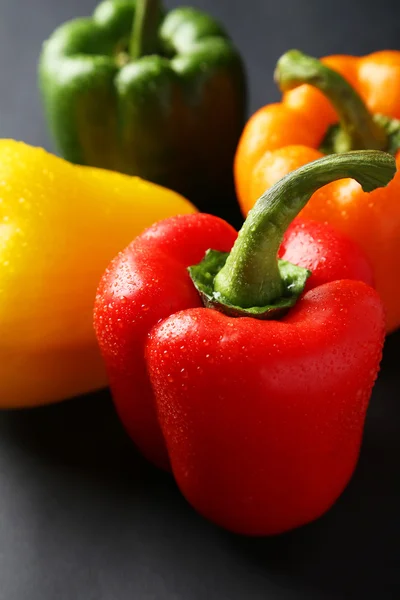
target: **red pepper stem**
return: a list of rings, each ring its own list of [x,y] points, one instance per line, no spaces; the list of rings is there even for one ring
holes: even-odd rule
[[[289,50],[278,61],[275,72],[275,80],[283,93],[304,84],[308,84],[320,90],[330,101],[338,114],[343,134],[341,141],[341,148],[348,150],[358,150],[365,149],[386,150],[388,146],[387,136],[383,128],[375,122],[372,115],[355,89],[337,72],[325,65],[319,60],[296,50]]]
[[[273,303],[286,294],[278,265],[277,254],[285,232],[292,221],[306,204],[314,192],[323,186],[338,179],[353,178],[359,182],[364,191],[368,192],[388,184],[396,172],[395,160],[388,154],[377,151],[357,151],[347,153],[330,155],[308,164],[288,174],[260,197],[249,214],[228,257],[224,266],[215,277],[214,290],[223,300],[233,305],[244,308],[258,307]]]
[[[161,8],[161,4],[160,0],[136,0],[135,13],[130,44],[130,56],[132,60],[136,60],[143,56],[156,53],[158,48],[158,29],[160,20]]]

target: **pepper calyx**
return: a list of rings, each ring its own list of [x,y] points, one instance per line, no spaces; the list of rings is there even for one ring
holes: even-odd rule
[[[209,249],[201,262],[188,268],[191,279],[200,296],[205,307],[212,308],[232,317],[250,317],[265,320],[277,319],[284,316],[290,308],[294,306],[301,295],[304,291],[306,283],[311,274],[309,270],[278,258],[278,267],[283,284],[283,295],[265,306],[258,306],[247,308],[234,305],[224,298],[220,292],[216,291],[214,285],[215,277],[224,266],[230,253]]]
[[[346,132],[340,123],[336,123],[329,127],[318,150],[325,155],[348,152],[351,146],[351,142]],[[381,114],[372,115],[374,122],[382,128],[386,134],[387,138],[387,143],[386,152],[394,156],[400,148],[400,120]]]
[[[381,114],[374,114],[373,118],[376,123],[382,127],[387,134],[388,142],[386,150],[389,154],[395,155],[400,148],[400,120]]]
[[[297,271],[294,265],[283,265],[278,256],[284,235],[291,223],[318,189],[336,180],[348,178],[354,178],[366,193],[389,184],[396,172],[396,163],[393,157],[385,152],[369,150],[330,155],[309,163],[286,175],[260,197],[250,211],[237,237],[230,253],[220,257],[214,252],[206,254],[206,263],[188,269],[206,304],[216,307],[216,302],[224,305],[224,310],[235,314],[238,309],[253,317],[267,312],[272,308],[288,310],[295,303],[304,286],[307,277]]]

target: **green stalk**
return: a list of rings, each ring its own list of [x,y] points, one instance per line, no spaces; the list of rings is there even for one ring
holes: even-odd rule
[[[357,92],[341,75],[318,60],[297,50],[289,50],[278,61],[275,72],[275,80],[283,93],[304,84],[308,84],[320,90],[330,101],[334,107],[339,117],[342,133],[340,144],[341,149],[352,150],[372,149],[385,151],[388,147],[388,138],[383,128],[375,121]]]
[[[162,9],[160,0],[137,0],[130,44],[130,49],[129,53],[132,60],[136,60],[143,56],[157,53],[158,47],[158,30],[160,21],[161,7]]]
[[[264,306],[275,302],[286,294],[285,283],[278,263],[277,254],[286,230],[311,197],[319,188],[339,179],[352,178],[359,182],[364,191],[368,192],[388,184],[396,172],[395,159],[388,154],[376,151],[358,151],[341,154],[333,154],[308,164],[287,175],[261,196],[249,214],[225,263],[214,279],[214,292],[223,302],[245,309]]]

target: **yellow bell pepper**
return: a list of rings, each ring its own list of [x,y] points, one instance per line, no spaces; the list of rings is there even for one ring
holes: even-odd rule
[[[73,165],[40,149],[12,140],[0,140],[0,403],[0,407],[32,406],[58,401],[106,386],[106,376],[92,326],[92,310],[98,281],[111,259],[138,234],[155,221],[172,215],[197,212],[195,207],[177,193],[140,179],[104,170]]]

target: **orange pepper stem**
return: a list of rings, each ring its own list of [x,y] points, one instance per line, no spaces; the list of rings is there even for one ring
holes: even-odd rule
[[[340,146],[332,151],[342,151],[367,149],[384,150],[388,148],[388,139],[384,130],[375,120],[354,88],[337,72],[325,65],[319,60],[296,50],[289,50],[278,61],[274,75],[275,81],[283,93],[304,84],[310,85],[321,91],[330,101],[334,107],[339,117],[341,127]]]
[[[379,187],[387,185],[396,172],[396,162],[390,154],[369,150],[330,155],[305,165],[287,175],[262,195],[251,210],[225,263],[214,279],[214,290],[222,300],[239,307],[246,308],[263,306],[278,300],[285,294],[284,284],[279,267],[277,256],[285,231],[316,190],[333,181],[345,178],[353,178],[359,182],[365,192],[369,192]]]
[[[131,38],[130,43],[130,56],[131,60],[136,60],[143,56],[157,53],[158,45],[158,29],[160,20],[161,8],[161,4],[160,0],[137,0],[136,5]]]

